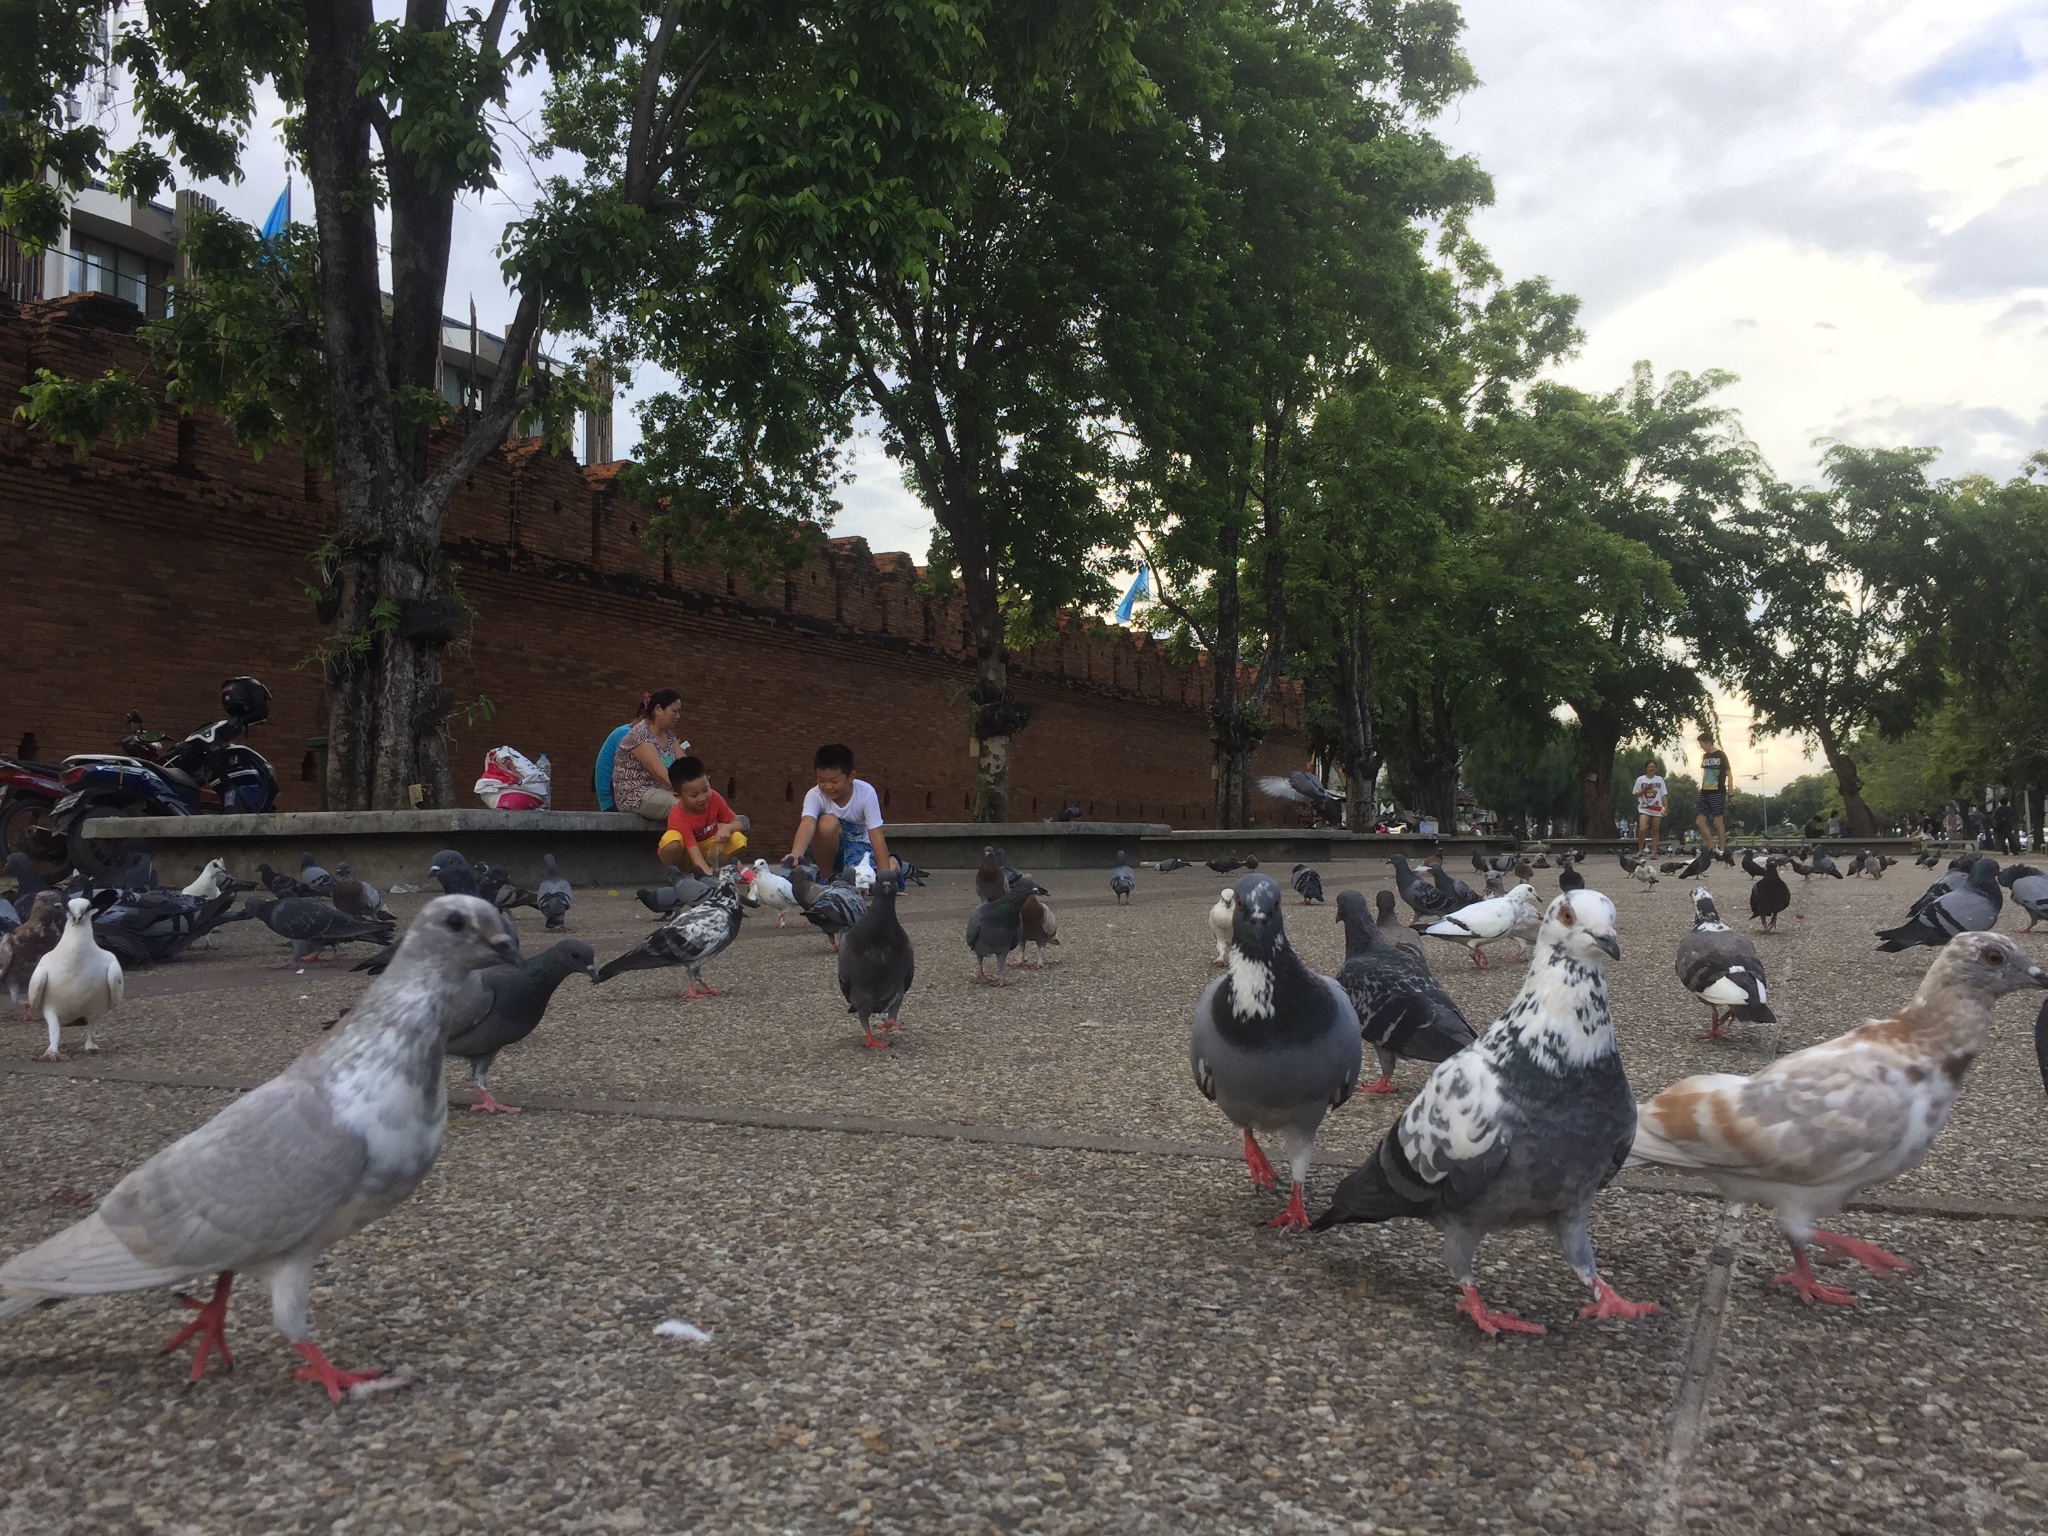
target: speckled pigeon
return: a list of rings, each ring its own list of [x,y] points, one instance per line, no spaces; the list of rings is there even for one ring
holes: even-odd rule
[[[632,949],[610,961],[599,970],[600,982],[627,971],[684,965],[691,979],[685,998],[714,997],[722,994],[702,983],[701,966],[735,941],[743,920],[739,890],[742,883],[751,880],[753,871],[730,863],[721,869],[715,889],[703,902],[682,911]]]

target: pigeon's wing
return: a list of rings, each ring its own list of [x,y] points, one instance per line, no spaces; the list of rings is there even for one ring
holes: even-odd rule
[[[1508,1107],[1498,1070],[1485,1051],[1465,1050],[1438,1065],[1390,1132],[1414,1177],[1435,1190],[1440,1207],[1457,1210],[1479,1194],[1506,1159],[1510,1144],[1507,1121]]]

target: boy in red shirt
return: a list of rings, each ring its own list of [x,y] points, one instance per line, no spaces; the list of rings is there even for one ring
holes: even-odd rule
[[[708,878],[715,878],[718,865],[744,848],[748,842],[741,820],[710,783],[703,762],[693,755],[678,757],[668,770],[677,803],[667,817],[667,828],[660,840],[657,853],[663,863],[678,869],[692,867]]]

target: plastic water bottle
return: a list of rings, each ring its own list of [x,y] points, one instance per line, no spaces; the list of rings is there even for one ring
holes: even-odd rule
[[[550,757],[545,751],[539,755],[537,765],[541,777],[547,789],[542,801],[542,809],[551,807],[552,779]]]

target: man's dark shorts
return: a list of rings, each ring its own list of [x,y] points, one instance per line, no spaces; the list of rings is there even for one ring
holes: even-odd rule
[[[1726,810],[1726,794],[1723,792],[1703,793],[1697,796],[1696,814],[1709,818],[1725,818]]]

